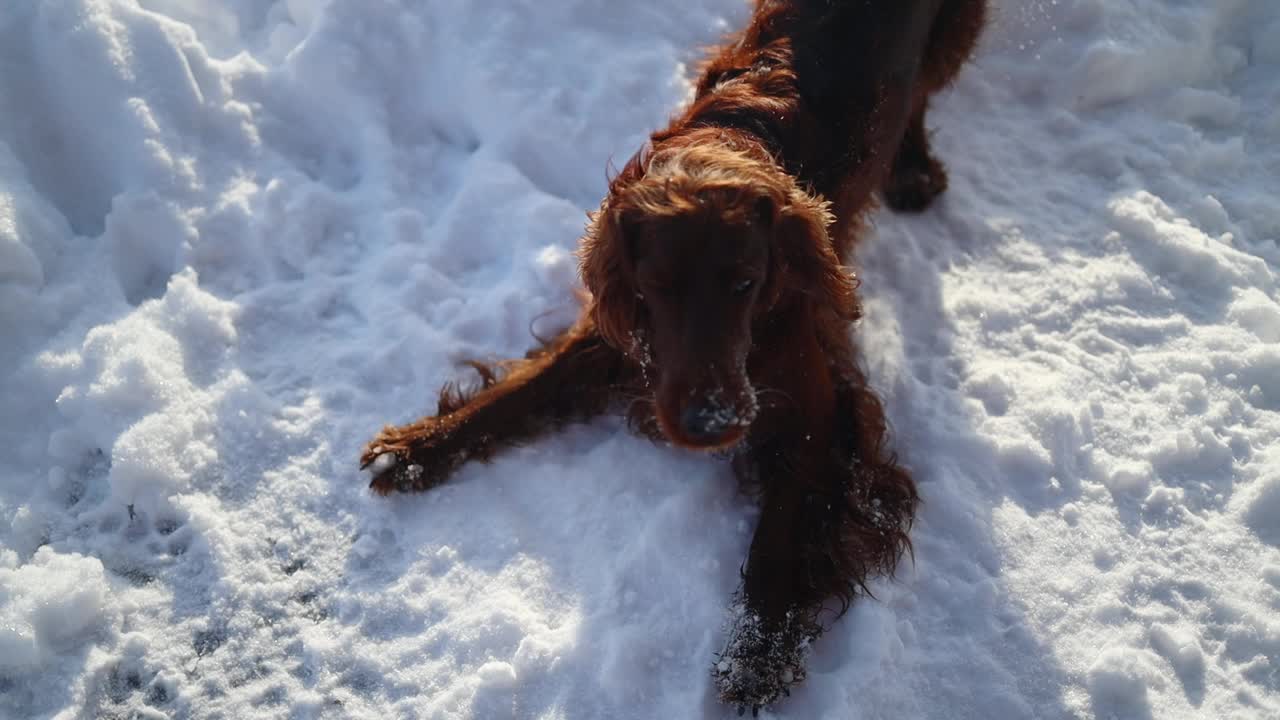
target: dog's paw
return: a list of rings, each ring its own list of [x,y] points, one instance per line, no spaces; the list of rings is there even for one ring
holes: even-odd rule
[[[752,666],[740,660],[720,660],[714,669],[720,701],[736,708],[740,717],[750,710],[753,717],[758,715],[761,708],[768,706],[781,697],[790,695],[790,687],[803,679],[803,668],[797,676],[796,669]]]
[[[927,208],[937,196],[946,190],[948,185],[948,179],[945,169],[931,157],[920,163],[904,163],[895,165],[884,185],[883,194],[886,204],[896,212],[920,212]]]
[[[782,622],[770,623],[763,620],[756,614],[742,607],[736,607],[737,614],[727,646],[718,658],[712,670],[721,701],[738,708],[740,716],[750,709],[755,716],[760,709],[790,694],[790,688],[805,679],[805,660],[810,644],[821,631],[815,624],[790,613]]]
[[[427,490],[443,482],[462,459],[441,446],[440,438],[428,433],[418,437],[408,437],[393,428],[387,428],[365,447],[360,460],[360,468],[370,474],[369,488],[378,495],[386,495],[392,492],[411,492]]]
[[[410,491],[414,483],[414,476],[422,469],[391,451],[384,451],[370,458],[362,456],[361,469],[368,471],[370,477],[369,488],[379,495],[387,495],[394,491]],[[365,455],[369,455],[371,451],[367,451]]]

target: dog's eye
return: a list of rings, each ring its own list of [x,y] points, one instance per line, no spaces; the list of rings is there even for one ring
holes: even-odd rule
[[[751,279],[747,279],[736,282],[732,289],[735,295],[744,295],[754,286],[755,280]]]

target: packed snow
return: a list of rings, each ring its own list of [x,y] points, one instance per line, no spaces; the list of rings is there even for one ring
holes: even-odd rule
[[[50,0],[9,3],[0,15],[0,678],[0,718],[725,718],[735,714],[715,700],[713,671],[755,516],[723,462],[634,438],[617,418],[580,426],[460,472],[452,484],[421,496],[372,497],[355,465],[360,447],[385,423],[414,419],[466,358],[516,356],[576,313],[575,242],[616,167],[687,97],[699,50],[747,18],[743,0]],[[923,499],[912,561],[814,643],[804,683],[761,716],[785,718],[1242,718],[1280,718],[1280,3],[1258,1],[1000,0],[975,61],[934,107],[935,144],[952,171],[950,192],[918,218],[878,213],[858,252],[867,316],[856,333]]]

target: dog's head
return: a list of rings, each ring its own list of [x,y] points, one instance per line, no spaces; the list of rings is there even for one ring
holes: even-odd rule
[[[674,444],[695,449],[721,449],[738,443],[755,417],[758,403],[746,366],[760,320],[791,294],[803,301],[798,306],[820,306],[846,319],[857,316],[854,279],[843,269],[826,231],[832,219],[825,203],[800,189],[793,179],[772,164],[720,145],[703,144],[658,151],[644,159],[643,173],[616,183],[591,222],[580,253],[582,276],[592,296],[590,312],[605,341],[649,367],[655,379],[654,410],[661,430]],[[787,354],[786,346],[767,350]]]

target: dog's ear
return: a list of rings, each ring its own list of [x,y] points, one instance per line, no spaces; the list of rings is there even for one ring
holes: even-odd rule
[[[772,228],[777,220],[779,203],[770,194],[761,194],[752,203],[749,219],[752,224],[758,227],[766,229]]]
[[[592,214],[578,254],[582,279],[591,297],[588,311],[602,337],[610,346],[627,353],[636,340],[634,336],[640,310],[640,302],[634,280],[630,243],[628,233],[630,229],[624,211],[610,207],[607,199],[598,212]]]
[[[756,313],[761,314],[767,313],[776,305],[788,283],[786,277],[786,263],[783,254],[783,245],[786,240],[778,241],[778,229],[780,204],[777,199],[768,194],[762,194],[752,202],[748,218],[750,224],[769,234],[776,241],[769,243],[770,254],[768,272],[764,284],[760,292]]]
[[[775,222],[776,254],[771,274],[778,274],[776,293],[780,294],[789,290],[815,297],[821,307],[848,321],[856,320],[861,314],[856,292],[858,282],[852,272],[842,264],[828,231],[834,219],[827,203],[796,189],[791,192],[784,205],[777,210]]]

